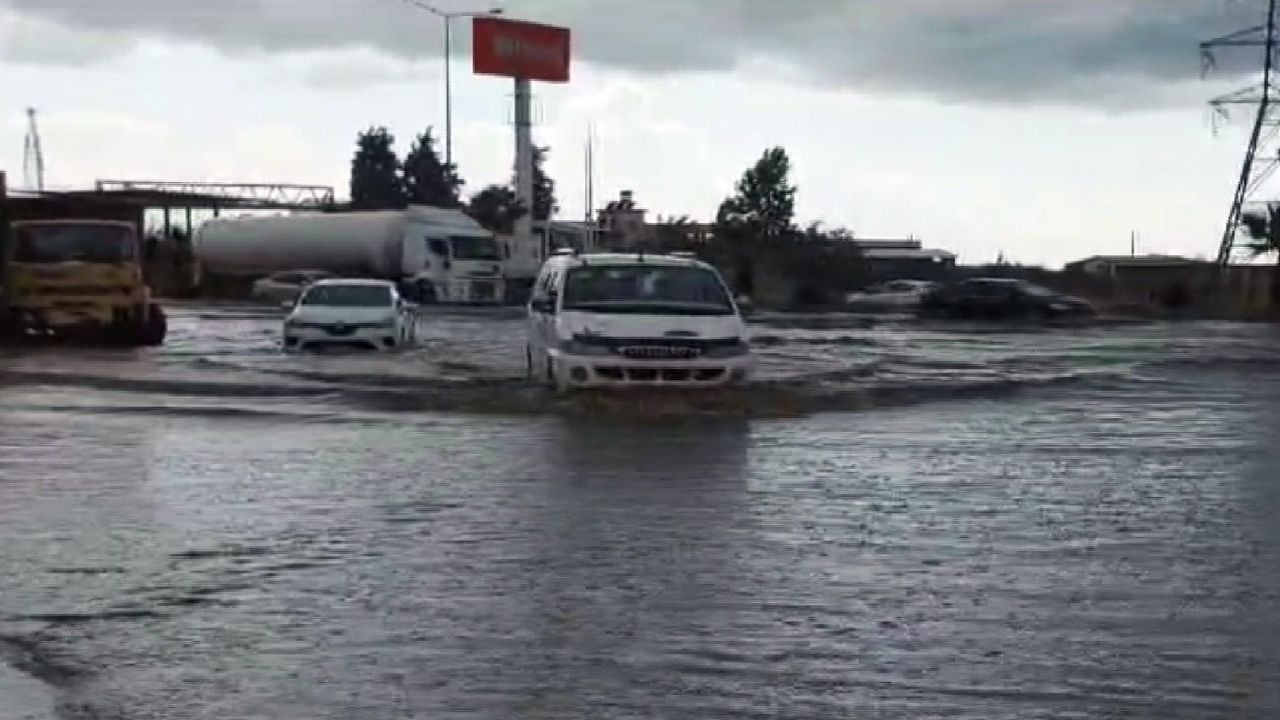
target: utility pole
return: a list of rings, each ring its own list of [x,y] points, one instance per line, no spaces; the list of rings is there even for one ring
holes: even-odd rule
[[[24,183],[27,188],[40,192],[44,191],[44,161],[35,108],[27,108],[28,124],[27,132],[24,141]]]
[[[584,214],[586,223],[590,225],[594,219],[594,126],[588,125],[585,153],[585,203]]]
[[[1273,105],[1278,96],[1274,81],[1277,40],[1276,24],[1277,0],[1269,0],[1266,23],[1201,43],[1200,50],[1207,70],[1215,65],[1215,51],[1224,48],[1238,48],[1261,47],[1263,51],[1262,83],[1216,98],[1209,103],[1218,117],[1229,118],[1229,107],[1239,105],[1252,106],[1256,108],[1249,140],[1219,248],[1217,260],[1220,267],[1226,267],[1230,262],[1244,207],[1259,187],[1280,168],[1280,144],[1276,143],[1280,122],[1275,116]]]

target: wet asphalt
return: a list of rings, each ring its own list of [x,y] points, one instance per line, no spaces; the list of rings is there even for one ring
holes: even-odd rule
[[[27,349],[0,355],[0,718],[891,718],[1268,718],[1280,715],[1280,444],[1280,333],[1266,326],[1205,323],[1066,328],[925,326],[902,319],[762,317],[753,330],[763,370],[751,389],[698,396],[552,397],[524,382],[520,316],[509,311],[444,310],[425,318],[422,347],[391,355],[283,356],[275,345],[278,317],[246,306],[175,306],[170,343],[155,351]]]

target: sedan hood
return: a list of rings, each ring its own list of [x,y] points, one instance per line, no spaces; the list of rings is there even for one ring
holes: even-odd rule
[[[388,307],[372,308],[352,307],[302,306],[298,308],[290,315],[290,319],[296,321],[318,323],[337,323],[360,324],[377,323],[395,319],[395,309]]]
[[[1054,297],[1051,301],[1052,303],[1066,305],[1080,308],[1091,307],[1092,303],[1085,299],[1079,297],[1062,295]]]

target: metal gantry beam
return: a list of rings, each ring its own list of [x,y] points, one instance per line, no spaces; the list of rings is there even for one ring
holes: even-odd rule
[[[1276,22],[1277,0],[1269,0],[1266,24],[1229,34],[1201,44],[1200,48],[1206,69],[1215,65],[1214,50],[1222,48],[1245,47],[1263,47],[1263,76],[1259,85],[1234,92],[1212,100],[1210,104],[1217,116],[1227,117],[1229,106],[1248,105],[1256,107],[1249,140],[1219,248],[1217,259],[1219,266],[1225,267],[1230,262],[1244,207],[1265,180],[1273,175],[1280,164],[1280,147],[1265,148],[1275,145],[1276,134],[1275,128],[1280,122],[1273,111],[1273,103],[1280,93],[1274,82],[1277,41]]]
[[[328,186],[276,183],[228,183],[142,180],[98,180],[95,184],[97,192],[132,193],[149,193],[225,200],[230,205],[242,208],[261,209],[314,209],[332,207],[335,201],[334,187]]]

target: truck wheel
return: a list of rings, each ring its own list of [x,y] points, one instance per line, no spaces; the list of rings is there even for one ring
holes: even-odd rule
[[[142,324],[138,328],[138,341],[141,346],[156,347],[162,345],[167,335],[167,318],[162,308],[157,304],[148,304]]]
[[[418,280],[414,286],[415,294],[417,297],[417,302],[424,304],[429,303],[435,303],[437,300],[437,295],[435,285],[431,282],[427,280]]]

